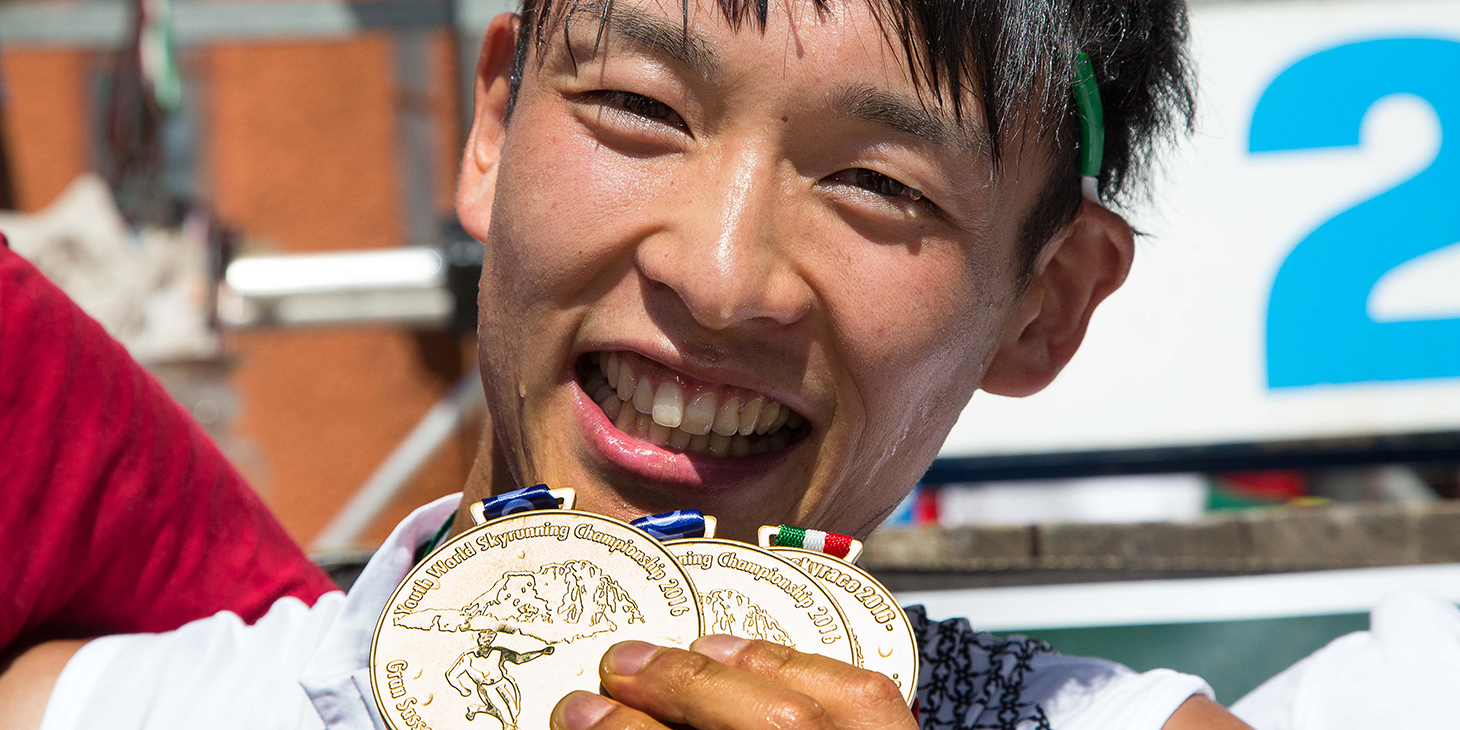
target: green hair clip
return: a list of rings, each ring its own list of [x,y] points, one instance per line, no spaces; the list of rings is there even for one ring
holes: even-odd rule
[[[1104,139],[1103,111],[1100,94],[1093,67],[1087,54],[1083,51],[1077,54],[1073,89],[1081,125],[1080,152],[1080,174],[1082,178],[1082,189],[1086,198],[1099,203],[1098,179],[1102,168]]]

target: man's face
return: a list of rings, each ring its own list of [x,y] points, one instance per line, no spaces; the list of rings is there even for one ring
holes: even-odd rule
[[[518,483],[576,488],[580,507],[626,519],[676,508],[697,508],[720,519],[721,535],[748,539],[760,524],[788,523],[863,535],[892,510],[926,468],[985,372],[1019,301],[1016,233],[1044,177],[1038,164],[1024,174],[995,176],[981,138],[981,121],[921,101],[901,56],[860,0],[835,4],[819,15],[809,2],[772,3],[768,28],[733,28],[713,4],[689,6],[688,34],[678,0],[618,0],[597,49],[598,17],[581,12],[570,25],[571,53],[558,30],[539,59],[530,55],[494,169],[482,171],[468,154],[458,206],[464,226],[487,245],[480,295],[480,365],[501,454]]]

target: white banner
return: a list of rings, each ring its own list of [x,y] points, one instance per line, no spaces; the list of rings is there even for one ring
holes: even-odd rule
[[[1131,217],[1138,228],[1154,234],[1140,241],[1130,281],[1097,312],[1081,351],[1050,389],[1022,400],[976,394],[944,446],[942,457],[960,457],[1199,445],[1460,430],[1460,2],[1305,3],[1198,5],[1193,12],[1193,50],[1199,73],[1199,128],[1168,160],[1166,179],[1157,184],[1153,203]]]

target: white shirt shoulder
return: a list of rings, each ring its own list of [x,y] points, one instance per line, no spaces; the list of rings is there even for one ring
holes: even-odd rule
[[[323,724],[298,679],[346,599],[337,591],[320,598],[312,608],[295,598],[280,599],[251,627],[233,612],[222,612],[166,633],[107,636],[85,644],[63,669],[48,701],[40,730],[70,730],[74,728],[323,728]]]
[[[1367,730],[1371,728],[1460,728],[1460,692],[1455,691],[1460,678],[1460,609],[1433,594],[1411,590],[1388,595],[1370,614],[1370,630],[1344,635],[1261,685],[1230,707],[1233,714],[1259,730]]]
[[[255,730],[281,728],[305,730],[383,728],[370,699],[368,661],[372,632],[385,603],[413,565],[415,548],[434,534],[460,503],[460,495],[447,496],[418,509],[397,526],[360,575],[348,596],[337,591],[324,595],[311,607],[294,598],[280,599],[252,626],[232,612],[222,612],[166,633],[104,636],[83,646],[64,667],[48,701],[41,725],[41,730],[75,730],[103,727],[119,730],[168,730],[186,728]]]

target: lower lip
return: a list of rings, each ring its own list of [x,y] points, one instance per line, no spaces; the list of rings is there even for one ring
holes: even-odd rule
[[[702,492],[714,492],[732,489],[738,484],[763,472],[797,446],[793,444],[776,452],[738,457],[726,457],[670,451],[630,436],[616,428],[601,408],[593,402],[574,378],[571,389],[580,426],[591,449],[602,459],[620,470],[646,481],[669,484]]]

